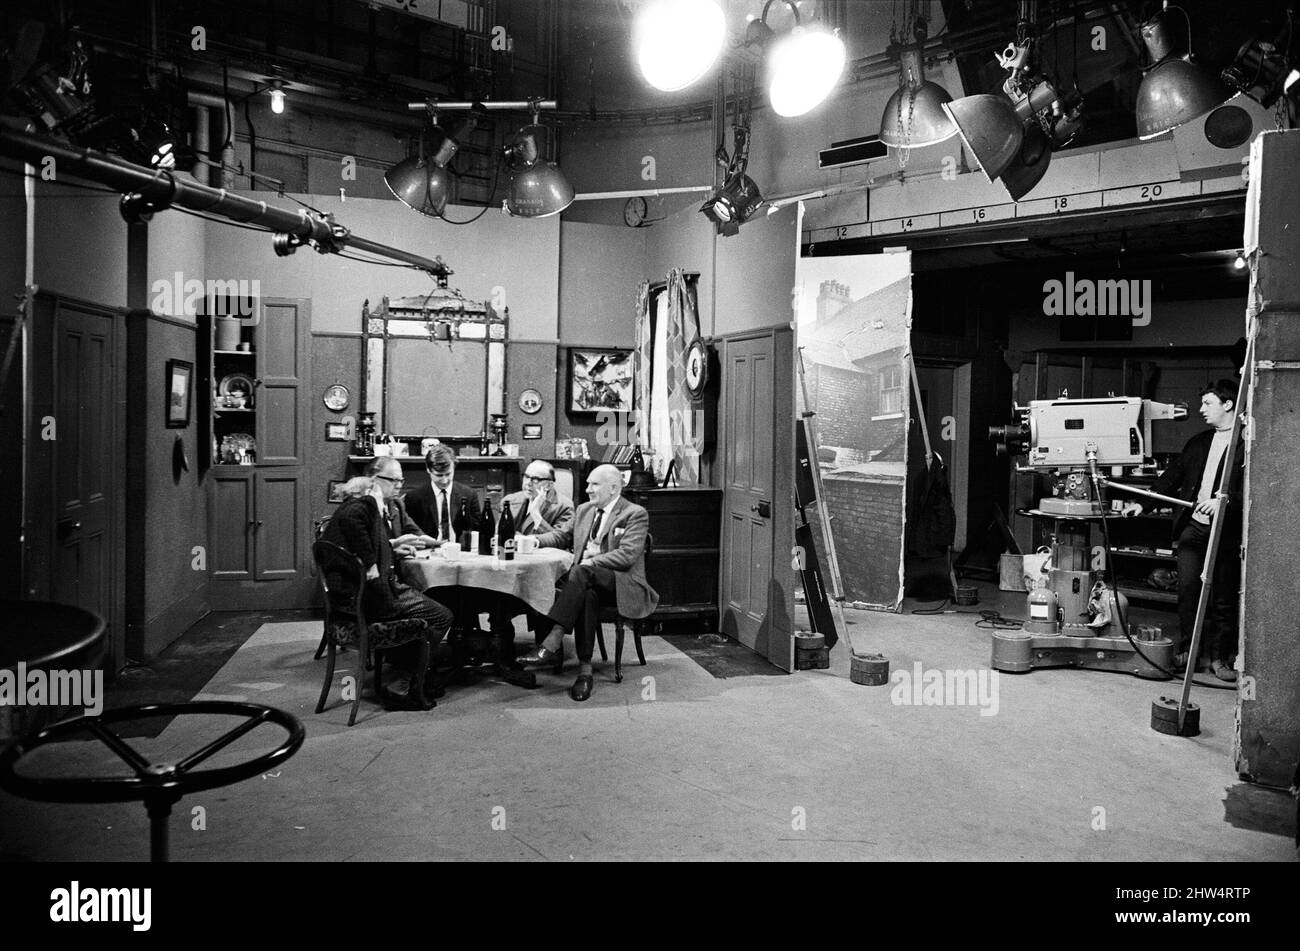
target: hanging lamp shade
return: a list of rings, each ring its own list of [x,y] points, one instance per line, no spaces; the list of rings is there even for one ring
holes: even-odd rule
[[[999,177],[1013,201],[1019,201],[1039,183],[1045,174],[1050,164],[1052,153],[1051,144],[1047,136],[1037,124],[1033,123],[1026,127],[1021,146],[1016,156]]]
[[[966,148],[970,151],[988,180],[993,182],[1017,159],[1026,131],[1009,100],[1002,96],[991,94],[977,94],[941,104],[941,108],[954,124]]]
[[[805,26],[797,25],[789,32],[770,41],[765,57],[765,66],[770,103],[777,114],[784,117],[793,117],[805,114],[823,101],[838,83],[846,65],[847,55],[844,43],[837,35],[814,22]]]
[[[939,143],[956,134],[957,128],[941,106],[952,101],[952,97],[939,85],[924,79],[920,51],[913,47],[902,51],[900,68],[905,81],[887,101],[881,120],[879,138],[888,147],[899,149],[922,147]]]
[[[1163,10],[1141,25],[1141,35],[1153,65],[1145,73],[1138,91],[1135,112],[1138,136],[1144,140],[1167,133],[1223,104],[1231,97],[1232,91],[1213,71],[1194,62],[1187,50],[1181,50],[1167,10]]]
[[[406,159],[387,171],[384,176],[385,184],[397,199],[413,210],[432,217],[441,216],[446,206],[450,192],[450,175],[446,168],[458,149],[458,143],[435,126],[435,131],[440,138],[438,147],[432,158],[426,161],[422,148],[420,156]]]
[[[517,134],[514,142],[507,150],[507,159],[510,165],[510,178],[505,206],[508,213],[514,217],[533,218],[547,217],[561,212],[575,200],[574,189],[556,165],[540,159],[533,134],[525,130]]]

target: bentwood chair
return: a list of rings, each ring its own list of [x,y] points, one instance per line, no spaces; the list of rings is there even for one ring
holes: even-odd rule
[[[615,607],[608,607],[601,610],[600,625],[597,630],[598,645],[603,663],[608,661],[608,657],[603,635],[603,624],[611,621],[615,626],[615,683],[622,683],[621,663],[625,634],[625,625],[631,626],[635,650],[641,666],[646,666],[646,660],[643,652],[642,635],[650,619],[625,619]],[[652,550],[653,536],[647,532],[644,553],[644,560],[648,566]]]
[[[360,559],[339,545],[326,541],[316,541],[312,548],[325,605],[323,642],[328,652],[326,673],[315,712],[322,714],[333,682],[337,650],[352,647],[356,658],[353,671],[355,689],[348,725],[353,725],[357,714],[367,661],[373,655],[373,679],[375,695],[380,695],[382,690],[382,652],[426,637],[427,622],[418,618],[404,618],[385,621],[367,621],[364,610],[365,569]],[[330,573],[346,578],[354,593],[348,595],[330,590],[328,577]],[[423,680],[427,666],[428,652],[421,652],[426,661],[419,665],[412,678],[412,690]]]

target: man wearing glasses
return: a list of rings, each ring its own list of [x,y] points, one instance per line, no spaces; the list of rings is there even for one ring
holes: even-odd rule
[[[382,457],[374,460],[367,471],[381,489],[385,502],[384,520],[387,533],[395,552],[399,557],[412,555],[417,548],[437,547],[436,540],[424,532],[408,513],[400,493],[405,481],[400,464],[392,458]]]
[[[534,459],[527,466],[524,477],[524,490],[505,497],[502,509],[509,503],[517,534],[535,536],[539,547],[567,548],[575,511],[573,501],[557,492],[554,466],[542,459]],[[489,612],[491,632],[498,651],[498,662],[504,671],[514,666],[514,632],[513,621],[518,605],[503,604],[496,600]],[[547,617],[531,609],[527,609],[528,624],[538,642],[551,625]]]

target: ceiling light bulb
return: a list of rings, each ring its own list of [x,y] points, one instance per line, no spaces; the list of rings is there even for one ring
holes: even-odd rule
[[[659,90],[671,92],[685,88],[699,79],[713,66],[722,48],[726,32],[726,21],[722,10],[714,0],[655,0],[641,9],[633,28],[635,54],[640,69],[647,82]]]
[[[836,34],[815,25],[797,26],[790,32],[773,41],[767,55],[768,85],[771,104],[774,111],[784,117],[793,117],[805,114],[823,101],[837,84],[845,68],[847,55],[844,43]]]
[[[1233,263],[1234,269],[1241,270],[1247,268],[1247,263],[1242,253],[1239,251]]]
[[[276,114],[283,114],[285,107],[285,94],[283,90],[277,87],[270,90],[270,104],[272,112]]]

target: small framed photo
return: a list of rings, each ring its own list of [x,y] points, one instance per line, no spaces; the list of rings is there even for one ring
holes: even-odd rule
[[[523,424],[522,429],[522,438],[526,440],[538,439],[542,438],[542,424]]]
[[[166,362],[166,428],[187,428],[191,420],[193,363],[186,361],[173,359]]]
[[[347,423],[343,423],[327,422],[325,430],[325,439],[328,441],[334,441],[345,442],[351,439],[350,428]]]
[[[329,480],[328,485],[328,502],[332,504],[338,504],[345,500],[341,491],[346,480]]]
[[[568,350],[567,380],[568,384],[567,411],[572,414],[592,414],[602,411],[631,411],[634,405],[632,349],[574,348]]]

